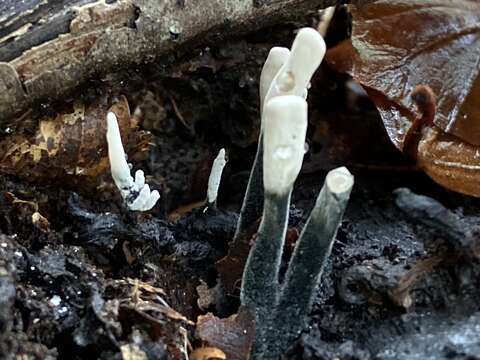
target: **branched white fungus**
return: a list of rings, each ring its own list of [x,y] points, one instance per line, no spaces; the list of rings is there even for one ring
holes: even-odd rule
[[[112,177],[124,200],[130,210],[135,211],[148,211],[154,206],[160,197],[158,190],[151,191],[149,186],[145,182],[144,172],[138,169],[135,174],[135,180],[130,173],[130,167],[126,160],[126,156],[121,139],[117,118],[113,112],[109,112],[107,116],[107,138],[109,159]]]
[[[312,28],[304,28],[299,31],[290,50],[286,48],[278,47],[272,48],[262,69],[260,80],[260,102],[261,126],[257,151],[251,172],[235,233],[233,243],[239,241],[246,232],[261,215],[264,204],[263,167],[263,154],[264,148],[263,131],[265,119],[264,112],[265,105],[275,97],[285,95],[294,95],[306,99],[308,94],[308,88],[312,76],[324,57],[326,49],[325,43],[321,35]]]
[[[305,141],[307,125],[307,98],[310,79],[325,55],[325,44],[321,35],[313,29],[306,28],[299,31],[290,51],[283,48],[273,48],[262,71],[260,86],[262,125],[257,152],[233,242],[240,241],[257,219],[261,216],[256,238],[248,257],[243,275],[240,298],[242,305],[249,309],[255,317],[255,340],[251,355],[252,359],[277,360],[307,324],[307,315],[311,310],[317,287],[348,201],[353,184],[353,176],[344,167],[333,170],[328,174],[315,206],[297,241],[282,284],[280,281],[280,272],[289,214],[290,202],[293,185],[300,171],[305,151]],[[258,210],[263,204],[263,214]],[[272,78],[276,68],[278,73]],[[268,82],[271,82],[267,92]]]
[[[227,162],[225,156],[225,149],[222,148],[219,152],[213,163],[208,182],[207,197],[207,204],[215,204],[216,202],[219,187],[223,170]]]
[[[305,151],[305,141],[307,125],[307,103],[302,97],[291,95],[277,96],[266,103],[264,111],[264,152],[263,159],[264,185],[265,191],[276,194],[284,194],[290,190],[300,171]]]

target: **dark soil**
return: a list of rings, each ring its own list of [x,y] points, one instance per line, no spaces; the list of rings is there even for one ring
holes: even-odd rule
[[[271,45],[289,45],[293,37],[292,30],[303,23],[263,31],[216,48],[200,49],[180,55],[166,67],[150,64],[144,69],[133,69],[88,85],[81,97],[98,97],[108,91],[126,94],[132,108],[141,107],[144,114],[142,128],[154,133],[155,145],[144,164],[133,164],[151,176],[152,187],[161,189],[162,199],[150,214],[128,213],[123,207],[119,195],[100,187],[95,191],[77,186],[40,185],[10,176],[0,176],[0,355],[6,359],[182,359],[187,336],[194,348],[201,343],[195,334],[194,321],[208,310],[224,317],[237,312],[238,298],[199,305],[197,287],[204,282],[211,289],[218,283],[215,262],[227,254],[256,146],[259,125],[257,88],[260,69]],[[389,142],[374,107],[362,93],[352,90],[347,79],[323,66],[312,84],[309,100],[311,110],[308,140],[310,148],[293,196],[290,228],[301,228],[322,184],[327,169],[346,164],[355,176],[355,187],[313,308],[310,325],[284,356],[289,359],[480,359],[480,267],[475,252],[479,238],[480,200],[446,191],[416,170]],[[455,237],[441,219],[429,222],[397,203],[396,188],[407,188],[441,202],[457,219],[458,233]],[[211,160],[222,146],[229,151],[229,161],[222,182],[217,210],[199,207],[172,220],[167,215],[181,207],[204,199]],[[341,38],[334,23],[328,40],[331,44]],[[37,210],[50,224],[31,220]]]

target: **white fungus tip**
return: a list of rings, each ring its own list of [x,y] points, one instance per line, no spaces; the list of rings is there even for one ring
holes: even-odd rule
[[[290,58],[286,65],[286,71],[293,73],[295,77],[295,87],[294,94],[301,96],[305,88],[307,88],[314,73],[317,69],[322,61],[326,51],[326,46],[323,38],[318,31],[312,28],[303,28],[298,33],[292,45]]]
[[[216,159],[219,158],[217,159],[221,159],[225,160],[225,155],[226,153],[224,148],[222,148],[219,152]]]
[[[291,49],[288,59],[279,71],[273,80],[271,85],[265,97],[265,102],[274,97],[282,95],[290,95],[305,96],[305,92],[314,73],[322,61],[326,51],[326,46],[322,36],[314,28],[303,28],[298,32]]]
[[[107,134],[108,152],[112,176],[118,188],[121,189],[130,187],[134,181],[130,174],[130,169],[126,161],[126,157],[121,138],[119,127],[116,115],[112,112],[107,113]]]
[[[305,100],[299,96],[287,95],[273,98],[265,105],[264,114],[265,125],[264,126],[264,154],[263,158],[264,180],[265,191],[276,194],[283,194],[289,191],[297,177],[302,165],[305,148],[305,141],[307,125],[307,104]]]
[[[145,176],[143,170],[140,169],[136,171],[135,176],[135,183],[138,188],[139,189],[143,188],[143,187],[145,184]]]
[[[117,121],[117,115],[116,117],[115,113],[111,112],[108,112],[107,116],[107,120],[108,122]]]
[[[354,182],[354,178],[352,174],[348,170],[346,167],[340,167],[330,171],[327,175],[326,179],[326,183],[330,191],[335,194],[341,194],[346,192],[350,192],[353,186]]]
[[[260,77],[260,85],[259,89],[260,95],[260,102],[261,106],[260,108],[263,112],[263,106],[266,95],[271,85],[272,81],[281,68],[286,62],[290,54],[290,49],[283,47],[273,47],[270,51],[268,55],[262,70]]]
[[[128,204],[130,210],[135,211],[145,211],[146,205],[148,202],[151,194],[150,189],[148,184],[145,184],[143,188],[141,190],[137,197],[132,203]]]
[[[112,112],[107,113],[107,139],[108,143],[113,145],[118,146],[118,140],[120,139],[121,144],[121,140],[119,127],[116,115]],[[122,148],[123,150],[123,145]]]
[[[326,46],[323,38],[321,34],[317,30],[313,28],[306,27],[299,30],[292,45],[291,52],[294,53],[300,49],[298,48],[306,48],[310,49],[310,53],[321,57],[325,54]]]
[[[155,205],[158,200],[160,199],[160,195],[158,191],[159,190],[155,190],[151,192],[150,198],[145,207],[145,211],[151,210]]]
[[[227,162],[225,156],[226,153],[223,147],[219,152],[213,163],[208,182],[207,195],[207,202],[211,204],[215,203],[218,195],[218,191],[220,183],[223,170]]]

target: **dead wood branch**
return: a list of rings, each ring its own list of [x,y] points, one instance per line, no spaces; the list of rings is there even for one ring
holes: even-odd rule
[[[295,19],[315,9],[332,5],[338,0],[214,0],[203,1],[183,0],[118,0],[114,1],[74,0],[28,0],[20,2],[13,0],[5,0],[0,3],[0,123],[40,101],[58,99],[70,92],[87,79],[105,75],[126,67],[148,63],[182,48],[203,45],[256,30],[269,25]]]

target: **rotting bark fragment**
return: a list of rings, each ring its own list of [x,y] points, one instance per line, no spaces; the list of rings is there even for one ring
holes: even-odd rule
[[[135,155],[139,155],[148,150],[149,135],[142,131],[135,131],[138,124],[131,116],[127,100],[123,95],[116,99],[103,97],[88,103],[78,100],[54,116],[43,116],[39,121],[37,129],[29,129],[34,135],[28,134],[14,133],[5,137],[0,143],[0,172],[14,175],[29,181],[46,181],[50,183],[57,181],[86,188],[94,187],[103,175],[109,172],[109,167],[105,137],[106,129],[106,113],[110,110],[115,111],[118,115],[124,138],[135,144]]]

